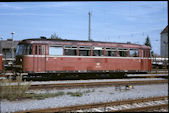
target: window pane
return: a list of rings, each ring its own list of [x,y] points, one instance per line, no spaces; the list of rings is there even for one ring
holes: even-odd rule
[[[42,45],[42,55],[45,55],[45,45]]]
[[[61,47],[54,46],[50,46],[49,49],[49,55],[63,55],[63,48]]]
[[[24,46],[23,55],[25,55],[27,54],[27,45]]]
[[[90,56],[91,54],[91,47],[85,46],[83,47],[79,47],[79,56]]]
[[[89,50],[79,50],[79,56],[90,56],[91,51]]]
[[[77,55],[77,47],[75,46],[70,46],[68,45],[64,47],[64,54],[67,55],[73,56]]]
[[[35,46],[35,55],[37,55],[37,54],[38,48],[37,50],[38,46],[36,44]]]
[[[138,57],[139,55],[138,54],[138,50],[136,49],[130,49],[130,56],[133,57]]]
[[[41,55],[41,45],[39,45],[39,55]]]
[[[116,51],[106,51],[106,56],[116,56]]]
[[[76,49],[64,49],[65,56],[66,55],[73,55],[71,56],[76,55],[77,55]]]
[[[32,53],[32,45],[27,45],[26,55],[27,53],[27,55],[31,55]]]
[[[104,51],[102,50],[93,50],[93,56],[104,56],[104,53],[103,55]]]
[[[104,56],[104,47],[93,47],[93,56]]]
[[[119,56],[126,57],[127,55],[127,51],[119,51]]]
[[[127,55],[128,49],[124,48],[119,48],[118,51],[119,54],[117,55],[124,57],[128,56]]]
[[[24,46],[25,45],[19,45],[17,46],[16,55],[22,55],[23,54]]]

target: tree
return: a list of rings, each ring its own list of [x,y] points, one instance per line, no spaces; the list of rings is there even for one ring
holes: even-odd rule
[[[151,48],[152,48],[151,45],[150,41],[149,36],[147,36],[146,41],[144,45],[149,46]]]
[[[93,41],[95,40],[90,39],[89,41]]]
[[[149,46],[151,51],[149,52],[151,52],[151,56],[154,57],[155,56],[153,50],[151,50],[152,48],[150,41],[149,36],[147,36],[146,41],[144,44],[144,45]]]
[[[60,37],[55,34],[57,33],[55,33],[51,34],[51,37],[49,38],[54,39],[62,39]]]

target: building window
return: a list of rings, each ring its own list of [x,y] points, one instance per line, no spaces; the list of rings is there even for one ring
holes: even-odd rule
[[[75,55],[76,57],[77,53],[77,47],[75,46],[65,46],[64,49],[64,54],[67,55],[74,56]]]
[[[116,56],[116,48],[105,48],[106,54],[106,56]]]
[[[79,56],[90,56],[91,54],[91,48],[89,47],[83,46],[85,47],[79,47]]]
[[[104,56],[104,48],[102,47],[93,47],[93,56]]]
[[[3,48],[2,52],[3,56],[3,58],[12,58],[11,51],[11,49],[7,48]],[[17,52],[17,55],[22,55],[22,52]],[[20,47],[20,49],[21,49],[21,48]]]
[[[122,48],[118,49],[118,55],[122,57],[126,57],[128,52],[128,49],[120,49]]]
[[[49,49],[49,55],[60,55],[58,56],[63,55],[63,47],[59,46],[50,46]]]
[[[131,57],[138,57],[139,55],[138,49],[130,49],[130,51],[129,52]]]

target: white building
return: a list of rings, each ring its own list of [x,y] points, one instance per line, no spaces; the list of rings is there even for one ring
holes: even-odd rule
[[[161,42],[160,49],[160,53],[161,57],[168,57],[168,24],[165,29],[160,33],[161,35],[161,39],[160,42],[161,40],[160,44]]]

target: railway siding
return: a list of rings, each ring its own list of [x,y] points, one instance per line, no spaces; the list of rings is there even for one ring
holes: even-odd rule
[[[30,89],[46,89],[50,88],[48,89],[53,88],[57,89],[68,88],[83,87],[91,87],[98,86],[96,87],[103,86],[108,86],[112,85],[116,86],[123,85],[134,85],[149,84],[155,84],[168,83],[168,80],[149,80],[143,81],[145,80],[142,80],[138,81],[119,81],[103,82],[95,82],[79,83],[69,83],[53,84],[43,84],[35,85],[31,85]]]
[[[153,109],[158,107],[159,108],[164,107],[168,107],[168,96],[161,96],[159,97],[145,98],[129,100],[118,101],[102,103],[87,104],[83,105],[79,105],[66,107],[50,108],[44,109],[30,110],[18,112],[15,113],[32,112],[81,112],[100,112],[111,111],[116,112],[137,111],[145,111],[145,109]],[[100,107],[103,110],[99,110]]]
[[[117,80],[100,80],[96,81],[98,80],[85,81],[87,80],[83,81],[73,81],[57,82],[37,82],[31,83],[31,85],[29,89],[31,90],[40,89],[54,89],[52,88],[58,89],[69,88],[86,87],[91,87],[108,86],[117,86],[124,85],[122,86],[127,85],[134,85],[151,84],[155,84],[168,83],[168,79],[132,79],[124,80],[126,79],[119,80],[119,79]],[[18,85],[15,83],[11,83],[11,85]],[[1,85],[0,87],[5,87],[7,86]],[[23,83],[20,85],[24,85],[27,83]]]

